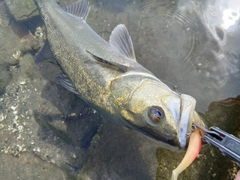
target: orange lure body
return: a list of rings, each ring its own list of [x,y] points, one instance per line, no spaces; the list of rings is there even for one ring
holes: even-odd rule
[[[199,153],[201,149],[202,144],[202,140],[201,133],[199,129],[195,128],[193,132],[191,133],[188,148],[184,157],[181,162],[178,166],[177,168],[172,171],[172,175],[171,180],[177,180],[179,174],[187,168],[195,159]]]

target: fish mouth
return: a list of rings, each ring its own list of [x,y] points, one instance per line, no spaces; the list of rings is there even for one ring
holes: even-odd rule
[[[173,147],[178,147],[179,149],[179,143],[175,137],[176,136],[168,135],[163,133],[159,134],[159,132],[156,132],[154,131],[150,128],[145,127],[143,128],[138,128],[138,132],[139,132],[143,134],[151,139],[155,140],[155,141],[163,143],[168,145],[169,147],[169,145]],[[149,132],[151,133],[148,133]]]
[[[124,122],[124,126],[130,128],[130,129],[140,133],[141,134],[142,134],[153,140],[154,140],[164,146],[165,145],[167,147],[177,148],[177,149],[179,148],[179,144],[178,140],[175,135],[163,132],[159,133],[156,129],[156,131],[151,128],[153,127],[140,127],[133,124],[129,122],[125,121]]]
[[[183,148],[186,146],[187,142],[187,134],[191,133],[192,129],[192,124],[194,117],[195,108],[196,104],[196,100],[192,97],[188,95],[184,94],[181,94],[181,99],[180,114],[180,118],[178,122],[177,131],[179,143],[181,148]]]

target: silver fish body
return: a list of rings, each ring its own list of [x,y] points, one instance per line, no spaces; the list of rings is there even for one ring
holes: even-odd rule
[[[46,59],[53,59],[61,68],[63,72],[58,78],[58,82],[69,90],[77,94],[91,106],[108,119],[122,125],[146,135],[149,137],[165,144],[169,147],[171,146],[184,148],[187,143],[187,138],[186,134],[190,132],[192,127],[192,122],[195,118],[198,124],[203,124],[197,113],[194,111],[196,102],[191,96],[174,92],[172,90],[136,61],[132,42],[125,25],[118,25],[113,31],[108,42],[101,38],[86,22],[86,18],[90,9],[89,3],[85,0],[79,1],[63,9],[52,0],[34,0],[40,12],[46,27],[47,40],[44,46],[36,58],[36,62]]]

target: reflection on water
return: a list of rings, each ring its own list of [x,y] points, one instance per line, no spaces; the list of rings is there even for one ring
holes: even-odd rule
[[[238,95],[240,88],[235,82],[236,78],[239,78],[239,53],[238,49],[239,43],[239,19],[234,17],[235,23],[225,29],[223,24],[227,23],[223,8],[230,9],[233,5],[230,0],[227,7],[220,1],[213,2],[179,1],[181,2],[171,4],[166,8],[165,3],[162,7],[160,2],[146,5],[143,11],[151,7],[151,13],[147,14],[141,13],[141,18],[144,22],[141,25],[141,32],[137,34],[137,38],[146,38],[145,34],[150,34],[154,36],[148,38],[146,42],[152,42],[144,44],[142,48],[140,47],[140,53],[143,57],[138,58],[140,62],[157,75],[161,79],[169,81],[177,86],[179,92],[190,94],[197,99],[197,109],[203,112],[206,110],[210,102],[226,98],[230,96],[234,96]],[[240,6],[236,4],[232,10],[234,16],[235,9]],[[144,21],[144,20],[150,16],[151,21]],[[138,42],[134,46],[142,46],[142,44]],[[228,19],[232,22],[233,17],[229,16]],[[149,49],[142,55],[145,49]],[[158,66],[153,66],[153,64],[158,64]],[[230,84],[231,88],[227,88]]]
[[[43,43],[45,36],[37,37],[35,32],[42,23],[36,16],[34,4],[26,0],[11,2],[6,0],[7,7],[0,0],[0,23],[4,27],[0,27],[0,94],[0,139],[4,139],[0,144],[1,150],[0,159],[6,162],[12,158],[9,154],[19,157],[25,153],[32,154],[55,165],[53,169],[64,177],[102,179],[156,179],[156,169],[159,162],[158,179],[167,179],[171,173],[167,167],[172,168],[178,164],[178,160],[174,160],[172,152],[157,151],[158,164],[155,155],[156,145],[139,135],[105,121],[93,110],[73,95],[49,80],[54,80],[54,65],[43,65],[37,69],[33,62],[35,53]],[[140,0],[132,1],[90,0],[92,6],[87,23],[104,38],[107,40],[113,28],[118,24],[122,23],[126,25],[133,40],[137,60],[172,88],[181,93],[191,94],[197,101],[197,109],[204,114],[206,110],[207,124],[218,126],[239,136],[239,129],[233,129],[239,124],[235,117],[239,117],[238,112],[232,109],[239,109],[239,98],[211,104],[210,108],[208,109],[210,103],[239,95],[240,89],[239,81],[240,77],[240,53],[239,49],[240,43],[240,2],[234,0],[196,1],[182,0],[178,1],[158,0],[144,1]],[[192,170],[181,176],[191,179],[218,179],[222,178],[233,179],[236,167],[211,148],[205,147],[203,151],[204,160],[199,160],[198,166],[192,166]],[[29,178],[28,174],[21,173],[27,162],[21,160],[21,167],[0,165],[0,177],[9,178],[16,177],[8,175],[13,169],[16,174],[24,179]],[[204,167],[210,158],[214,159],[210,165],[212,170],[207,171]],[[71,4],[74,0],[66,1],[60,0],[60,5]],[[33,166],[28,168],[29,172],[36,172]],[[36,162],[38,167],[47,168],[41,163]],[[224,164],[224,172],[219,173],[221,169],[220,164]],[[44,179],[43,172],[36,173]],[[59,175],[54,178],[59,180]],[[21,11],[17,7],[22,6]],[[234,121],[234,127],[230,126]],[[44,74],[44,79],[40,72]]]

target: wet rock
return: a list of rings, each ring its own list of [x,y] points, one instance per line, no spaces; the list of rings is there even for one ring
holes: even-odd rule
[[[55,180],[64,179],[68,179],[69,177],[66,173],[55,166],[49,163],[47,163],[35,157],[32,153],[26,153],[24,154],[18,158],[16,158],[8,154],[0,154],[0,161],[1,161],[0,165],[0,169],[1,179],[35,179],[42,180],[51,179]]]
[[[59,137],[67,143],[76,145],[80,148],[87,149],[89,146],[93,136],[97,133],[98,128],[101,123],[101,116],[97,113],[91,108],[86,105],[82,100],[71,93],[64,88],[58,85],[49,83],[48,82],[42,91],[42,97],[48,101],[49,101],[55,106],[51,107],[51,114],[45,112],[44,108],[41,114],[37,113],[42,117],[37,120],[41,127],[47,128],[55,133]]]
[[[29,19],[35,16],[39,15],[37,8],[32,0],[5,0],[5,2],[10,12],[13,16],[16,21],[24,21]],[[77,1],[78,0],[63,1],[65,0],[56,0],[61,6],[65,6],[73,3]]]
[[[16,21],[22,21],[27,19],[30,18],[30,17],[38,14],[38,12],[35,5],[32,0],[5,0],[5,2],[8,7],[10,12],[14,17]]]
[[[24,55],[30,53],[32,54],[38,50],[43,44],[43,38],[36,38],[31,34],[27,28],[20,23],[12,22],[10,27],[4,28],[0,28],[0,53],[1,55],[0,62],[5,62],[10,65],[15,65],[19,64],[19,62]]]
[[[216,125],[223,129],[223,130],[231,132],[235,135],[240,135],[240,134],[237,133],[240,132],[240,128],[239,124],[240,120],[240,96],[235,97],[237,98],[229,98],[224,100],[212,102],[209,107],[207,113],[206,111],[207,120],[211,126],[216,126]]]
[[[18,50],[19,50],[17,45],[19,44],[19,39],[16,35],[12,33],[12,31],[10,27],[6,27],[8,28],[0,28],[0,55],[1,53],[0,63],[5,62],[8,64],[12,65],[17,64],[18,60],[13,57],[12,55]]]
[[[19,61],[19,65],[22,73],[21,74],[21,78],[19,80],[20,82],[18,83],[22,83],[23,86],[24,80],[29,79],[33,80],[34,78],[34,74],[33,72],[35,68],[34,63],[34,56],[28,53],[24,55],[23,55]]]
[[[110,179],[119,180],[146,179],[151,180],[155,179],[157,167],[156,154],[155,156],[156,148],[159,146],[154,142],[140,134],[107,121],[103,125],[97,136],[95,136],[89,149],[86,156],[85,162],[78,176],[83,179],[90,180],[101,180]]]
[[[0,142],[0,156],[2,153],[20,158],[26,153],[34,154],[37,157],[47,162],[49,162],[61,168],[66,172],[73,174],[76,172],[81,165],[84,153],[89,145],[91,138],[95,133],[91,134],[83,138],[81,133],[75,133],[80,130],[78,128],[82,122],[77,119],[73,119],[65,123],[61,123],[66,120],[65,116],[62,116],[61,112],[48,101],[41,97],[41,93],[45,84],[45,81],[41,81],[36,75],[35,70],[33,67],[26,66],[22,63],[21,71],[12,71],[14,79],[7,87],[7,93],[4,93],[1,98],[0,109],[1,119],[0,126],[2,127],[0,130],[0,137],[3,141]],[[70,98],[66,97],[69,101],[60,102],[59,98],[57,103],[61,104],[63,108],[67,106],[69,110],[75,104],[64,104],[68,102],[73,102],[74,97],[66,90],[61,92]],[[48,97],[51,93],[59,95],[58,91],[54,88],[54,92],[48,91]],[[26,76],[26,72],[32,74],[34,78],[32,79]],[[86,121],[91,129],[90,125],[91,121]],[[76,103],[76,108],[81,106]],[[33,161],[35,160],[29,159],[27,161]],[[68,112],[67,109],[62,112]],[[78,114],[78,112],[70,112],[74,113]],[[50,123],[54,121],[58,123]],[[85,126],[81,126],[83,130]],[[86,126],[85,129],[89,130]]]
[[[4,2],[3,0],[1,3],[0,1],[0,23],[2,27],[6,27],[9,26],[9,25],[11,21],[11,19],[8,11]]]
[[[9,65],[7,63],[1,62],[0,65],[0,95],[2,95],[5,91],[6,86],[8,85],[11,79],[11,75],[9,69]]]
[[[49,82],[41,76],[37,68],[34,64],[34,56],[29,53],[24,53],[18,60],[18,67],[14,66],[10,68],[13,79],[6,88],[6,92],[1,96],[0,103],[0,137],[3,141],[0,142],[0,156],[12,156],[20,158],[23,156],[32,163],[36,157],[45,161],[45,163],[49,162],[61,168],[66,172],[73,174],[79,169],[83,160],[83,156],[86,149],[90,144],[91,138],[96,134],[98,126],[92,120],[100,122],[96,113],[96,117],[86,118],[78,121],[82,108],[86,105],[81,105],[81,101],[75,101],[76,97],[63,88],[56,88],[57,86]],[[5,73],[8,66],[7,62],[1,61],[1,78],[7,80]],[[2,51],[3,57],[7,57],[8,52]],[[25,157],[25,153],[33,154],[35,156],[29,156]],[[26,179],[30,177],[24,174],[21,177],[27,176]],[[48,101],[52,100],[52,104]],[[55,174],[49,175],[50,177]]]

